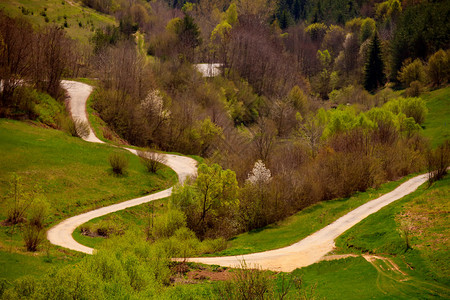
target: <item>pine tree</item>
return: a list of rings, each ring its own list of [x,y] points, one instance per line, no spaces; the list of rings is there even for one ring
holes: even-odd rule
[[[364,68],[364,85],[365,89],[371,92],[375,90],[385,82],[384,65],[382,57],[381,42],[377,32],[375,32],[369,45],[367,59]]]

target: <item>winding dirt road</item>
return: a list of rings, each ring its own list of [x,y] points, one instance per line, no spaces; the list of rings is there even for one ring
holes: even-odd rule
[[[243,259],[249,267],[257,265],[262,268],[277,271],[291,272],[295,269],[313,264],[319,261],[334,248],[334,241],[338,236],[371,214],[376,212],[385,206],[397,200],[414,191],[428,179],[428,175],[424,174],[415,177],[402,184],[394,190],[357,208],[320,230],[300,241],[287,247],[269,251],[238,256],[189,258],[188,261],[232,267],[239,267]],[[94,218],[147,202],[169,196],[172,190],[171,188],[161,192],[94,210],[68,219],[55,226],[48,231],[47,236],[51,243],[77,251],[92,254],[94,249],[79,244],[72,237],[73,231],[80,225]],[[63,86],[70,94],[71,112],[73,117],[87,122],[86,101],[92,89],[89,85],[77,82],[63,81]],[[167,154],[167,165],[177,173],[181,182],[188,176],[196,173],[196,161],[190,158]],[[92,142],[102,143],[90,129],[90,135],[84,140]],[[125,148],[135,154],[136,150]]]
[[[402,184],[392,191],[357,208],[338,219],[329,225],[298,242],[286,247],[274,250],[238,256],[214,257],[188,258],[187,261],[218,265],[232,267],[237,267],[244,259],[247,265],[252,266],[258,265],[263,269],[267,269],[275,271],[291,272],[297,268],[308,266],[321,260],[328,253],[334,249],[334,241],[337,237],[356,224],[371,214],[376,212],[385,206],[397,200],[414,191],[421,185],[426,182],[428,178],[428,174],[423,174],[415,177]]]
[[[94,249],[85,246],[75,241],[72,236],[73,231],[79,226],[87,222],[92,219],[114,212],[155,200],[167,197],[171,195],[172,187],[163,191],[157,193],[134,199],[98,209],[79,215],[70,218],[63,221],[50,229],[47,233],[48,240],[53,244],[88,254],[92,254]],[[68,92],[70,99],[71,114],[74,120],[78,119],[88,123],[86,108],[86,102],[89,96],[92,91],[92,87],[83,83],[71,81],[63,81],[62,85]],[[170,154],[163,154],[166,158],[166,165],[171,168],[177,173],[180,182],[183,182],[188,176],[195,175],[197,171],[197,162],[193,159],[187,157]],[[105,143],[96,137],[91,128],[89,134],[84,140],[96,143]],[[135,149],[124,148],[136,155],[137,153]]]

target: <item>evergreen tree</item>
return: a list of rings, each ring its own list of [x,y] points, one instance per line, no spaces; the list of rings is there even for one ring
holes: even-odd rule
[[[304,0],[295,0],[295,2],[293,4],[292,13],[295,20],[296,21],[298,21],[300,19],[304,20],[305,18],[306,20],[306,1]]]
[[[384,84],[385,80],[384,69],[384,65],[382,57],[381,42],[377,32],[375,32],[369,45],[368,52],[364,69],[364,85],[365,89],[371,92],[375,90],[380,86]]]
[[[293,22],[292,17],[289,11],[285,9],[281,12],[281,13],[278,19],[279,19],[279,24],[281,29],[285,29],[290,26]]]
[[[319,0],[317,3],[313,13],[312,20],[311,24],[312,23],[318,23],[323,21],[324,17],[324,13],[322,7],[322,1]]]
[[[181,22],[177,23],[175,30],[181,43],[185,46],[191,48],[195,48],[199,46],[202,42],[201,34],[199,27],[191,16],[186,13]]]

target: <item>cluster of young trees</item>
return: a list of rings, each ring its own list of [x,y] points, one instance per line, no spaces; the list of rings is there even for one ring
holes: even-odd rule
[[[213,156],[210,160],[219,162],[237,173],[230,176],[230,170],[224,171],[217,165],[208,166],[202,165],[199,169],[199,178],[174,191],[173,201],[175,206],[187,215],[187,225],[201,238],[221,236],[227,238],[239,232],[259,228],[282,219],[291,214],[316,202],[342,197],[348,197],[353,193],[377,186],[387,180],[392,180],[410,173],[424,168],[427,143],[420,135],[421,127],[427,112],[425,102],[419,98],[394,98],[381,107],[375,107],[365,112],[360,112],[355,106],[341,106],[334,110],[319,109],[315,114],[310,114],[304,119],[298,113],[294,136],[289,139],[277,140],[276,135],[268,136],[267,127],[262,134],[266,135],[257,142],[257,135],[242,144],[242,149],[246,148],[251,150],[239,152],[239,159],[233,160],[224,154]],[[223,192],[225,178],[234,178],[228,185],[233,191]]]
[[[379,3],[355,5],[338,24],[330,24],[319,18],[313,23],[292,22],[283,30],[274,16],[281,11],[275,7],[291,8],[299,5],[301,1],[270,2],[241,0],[231,4],[227,1],[203,1],[166,5],[161,1],[152,2],[147,10],[151,20],[139,27],[154,59],[150,63],[143,52],[136,51],[132,36],[121,35],[100,47],[94,59],[99,62],[95,69],[101,84],[95,95],[94,106],[104,120],[123,138],[134,144],[207,157],[210,164],[215,163],[234,172],[239,187],[234,199],[227,200],[202,192],[196,181],[178,191],[176,205],[186,213],[188,226],[202,238],[211,237],[220,231],[225,238],[240,231],[260,227],[283,218],[315,202],[348,195],[423,168],[425,159],[421,152],[428,146],[419,133],[426,114],[424,102],[417,97],[424,84],[441,85],[448,81],[448,51],[427,52],[428,64],[420,70],[418,60],[410,66],[409,60],[393,75],[394,42],[398,31],[405,26],[404,15],[418,7],[440,7],[440,3],[415,5],[392,0]],[[215,78],[203,78],[192,65],[201,61],[222,63],[222,75]],[[248,176],[258,160],[271,172],[271,179],[262,186],[249,183]],[[397,98],[392,90],[383,87],[390,80],[408,84],[407,98]],[[205,169],[206,177],[219,182],[224,171]],[[218,198],[222,202],[232,201],[226,206],[216,206]],[[114,31],[104,31],[102,35],[115,37]],[[441,19],[431,14],[432,21],[441,24]],[[216,181],[214,189],[221,190],[223,186]],[[430,51],[438,45],[430,41]],[[415,82],[421,80],[423,85],[418,88]],[[357,13],[364,5],[366,12]],[[317,6],[324,5],[325,1],[318,1]]]
[[[73,41],[66,37],[64,30],[54,26],[50,26],[36,30],[25,19],[8,17],[0,10],[0,79],[1,83],[0,102],[0,117],[35,117],[39,113],[34,109],[33,94],[21,87],[27,86],[49,94],[53,97],[62,100],[64,94],[60,86],[61,77],[73,74],[76,69],[77,58]]]

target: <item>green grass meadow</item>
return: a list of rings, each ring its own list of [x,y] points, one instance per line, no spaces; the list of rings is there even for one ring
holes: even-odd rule
[[[429,111],[424,124],[423,125],[424,128],[423,133],[426,136],[431,139],[431,144],[435,147],[441,144],[446,140],[450,139],[450,87],[440,89],[436,90],[426,93],[420,96],[426,101],[427,107]]]
[[[0,118],[0,221],[5,219],[9,205],[12,205],[11,185],[13,174],[20,176],[22,180],[21,186],[24,192],[36,191],[34,196],[26,196],[32,199],[37,196],[42,197],[51,205],[46,224],[47,228],[63,219],[92,209],[127,200],[168,188],[178,181],[175,172],[168,168],[161,169],[156,175],[148,173],[137,157],[127,151],[105,145],[91,143],[72,137],[61,131],[45,128],[39,123],[13,121]],[[26,253],[21,234],[20,226],[16,227],[13,235],[9,226],[0,226],[0,259],[1,263],[0,278],[14,278],[20,275],[37,274],[34,270],[44,269],[52,264],[44,263],[44,256],[55,256],[56,261],[70,261],[80,255],[54,246],[47,246],[45,242],[38,252],[32,254]],[[129,166],[125,174],[120,176],[114,174],[108,160],[108,155],[118,151],[128,158]],[[11,273],[11,269],[17,270]]]
[[[393,256],[397,260],[402,261],[416,272],[416,276],[450,286],[450,264],[448,260],[450,249],[448,220],[450,208],[449,200],[450,190],[450,175],[447,175],[443,180],[436,182],[428,188],[427,183],[423,185],[415,192],[391,204],[365,219],[347,231],[336,240],[336,245],[341,253],[370,253]],[[407,244],[406,235],[409,241],[409,248]]]
[[[154,218],[168,210],[168,198],[164,198],[129,208],[97,218],[93,219],[81,226],[94,226],[104,221],[114,222],[116,225],[121,227],[124,231],[131,230],[138,230],[144,233],[145,227],[149,226]],[[73,238],[81,244],[94,248],[98,247],[106,239],[103,237],[89,237],[81,234],[79,227],[73,232]]]
[[[4,1],[0,1],[0,9],[2,9],[9,15],[14,17],[21,16],[25,18],[33,24],[40,26],[44,26],[50,24],[54,24],[63,28],[71,38],[79,40],[86,44],[95,31],[94,29],[116,24],[115,20],[112,16],[100,13],[92,9],[83,6],[79,1],[75,0],[8,0]],[[66,21],[67,27],[64,26]]]

